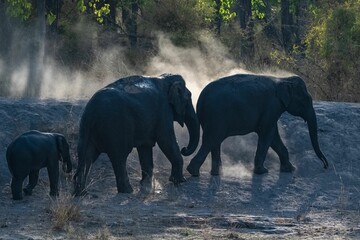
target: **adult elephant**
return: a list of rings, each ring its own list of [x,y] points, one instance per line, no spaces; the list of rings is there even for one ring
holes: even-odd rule
[[[317,121],[310,94],[308,92],[305,83],[300,77],[296,76],[281,78],[270,76],[246,74],[240,74],[222,78],[207,85],[200,94],[197,106],[197,114],[203,130],[202,143],[201,148],[191,161],[187,168],[188,172],[194,176],[198,176],[200,168],[209,152],[211,151],[212,159],[211,175],[219,175],[221,170],[220,146],[224,139],[230,136],[243,135],[253,132],[257,133],[258,137],[258,141],[254,164],[254,172],[257,174],[262,174],[269,171],[263,165],[269,146],[276,152],[280,159],[282,172],[290,172],[294,170],[293,166],[289,161],[289,157],[288,152],[280,137],[278,129],[277,122],[282,113],[286,111],[293,115],[302,117],[307,123],[312,145],[319,159],[323,162],[324,168],[328,168],[328,163],[319,146],[317,132]]]
[[[69,173],[72,171],[72,165],[69,150],[69,145],[64,136],[57,133],[48,133],[31,130],[17,137],[7,148],[6,156],[9,170],[12,176],[11,189],[14,200],[20,200],[23,198],[22,191],[27,195],[31,195],[34,188],[37,184],[39,176],[39,170],[46,167],[47,168],[50,184],[50,196],[57,196],[59,192],[58,190],[59,168],[59,160],[63,160],[63,171]],[[29,181],[26,187],[22,189],[23,182],[28,175],[29,177]]]
[[[171,174],[169,180],[177,184],[184,181],[183,172],[183,160],[181,154],[188,156],[194,152],[198,144],[200,126],[192,103],[190,91],[186,88],[184,79],[179,75],[164,74],[158,77],[130,76],[117,81],[96,92],[88,102],[81,118],[78,146],[78,167],[74,177],[75,183],[75,195],[80,195],[84,193],[87,176],[91,165],[98,157],[100,153],[107,153],[110,159],[115,174],[118,193],[131,193],[133,190],[130,184],[126,167],[127,157],[134,147],[137,149],[142,173],[141,183],[151,183],[153,172],[153,158],[152,149],[156,143],[172,164]],[[182,127],[184,122],[188,129],[190,137],[188,146],[180,151],[174,131],[173,121],[177,121]]]

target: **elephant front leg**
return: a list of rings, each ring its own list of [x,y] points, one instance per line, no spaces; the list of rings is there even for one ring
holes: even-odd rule
[[[153,156],[152,147],[138,147],[137,149],[139,157],[139,159],[141,167],[142,174],[142,178],[140,182],[143,187],[147,188],[152,189],[153,168]]]
[[[175,185],[179,185],[181,182],[185,182],[186,180],[183,176],[183,160],[178,146],[175,139],[175,135],[170,139],[157,141],[160,148],[165,155],[171,163],[172,167],[171,172],[171,174],[168,181],[172,181]]]
[[[27,185],[23,190],[26,196],[27,195],[32,195],[32,190],[34,189],[38,182],[39,174],[39,170],[31,170],[29,174],[29,181]]]
[[[278,128],[276,128],[276,130],[273,141],[271,144],[271,148],[276,152],[279,157],[281,164],[280,171],[283,172],[291,172],[295,170],[295,167],[290,163],[289,158],[288,150],[287,149],[283,143],[280,137],[278,130]]]

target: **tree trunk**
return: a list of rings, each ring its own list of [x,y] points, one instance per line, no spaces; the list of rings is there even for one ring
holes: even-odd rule
[[[56,33],[58,32],[59,22],[61,10],[61,0],[50,0],[46,1],[46,8],[49,15],[50,12],[56,16],[55,20],[50,26],[50,30],[52,33]]]
[[[131,19],[130,36],[130,44],[132,48],[135,48],[137,45],[137,18],[139,9],[138,4],[136,0],[133,0],[131,4]]]
[[[266,35],[266,37],[270,39],[271,41],[281,45],[281,38],[279,33],[276,27],[275,27],[273,19],[275,18],[272,13],[271,8],[272,8],[271,1],[268,0],[264,0],[265,8],[265,12],[264,23],[265,21],[264,31]]]
[[[45,19],[45,0],[37,0],[37,19],[36,26],[33,37],[32,45],[29,50],[29,74],[25,91],[25,97],[38,97],[41,92],[41,85],[43,77],[45,46],[44,47],[45,39],[46,28]]]
[[[240,53],[241,58],[247,58],[251,60],[253,59],[254,55],[255,48],[254,43],[254,22],[252,18],[251,0],[239,0],[237,3],[237,13],[240,24],[240,28],[244,31],[244,39],[242,39],[241,46],[241,55]]]
[[[299,46],[300,50],[304,50],[304,46],[302,42],[301,42],[303,38],[304,39],[306,32],[306,31],[308,24],[308,17],[309,17],[307,13],[308,11],[308,0],[303,0],[301,1],[296,1],[296,5],[295,22],[293,32],[294,30],[295,38],[295,44]]]
[[[293,23],[292,20],[292,16],[290,12],[290,1],[288,0],[281,0],[281,30],[282,34],[283,46],[286,52],[290,52],[292,47],[292,27]]]
[[[116,21],[116,14],[117,4],[117,0],[108,0],[110,1],[106,1],[109,5],[110,12],[107,17],[106,15],[105,21],[104,21],[106,25],[113,27],[116,26],[117,22]]]
[[[242,29],[246,29],[249,21],[252,15],[251,6],[251,0],[238,0],[236,10],[237,14],[240,24],[240,28]]]
[[[135,48],[137,45],[137,17],[139,9],[139,7],[136,0],[132,0],[131,5],[130,3],[130,8],[127,6],[122,6],[122,19],[123,23],[125,26],[126,30],[130,43],[131,48]]]
[[[221,28],[222,22],[220,10],[221,6],[221,1],[219,0],[214,1],[216,2],[215,9],[215,28],[217,35],[220,35],[221,31]]]
[[[3,64],[0,68],[0,96],[6,96],[10,95],[11,76],[13,71],[13,67],[11,54],[12,44],[12,33],[13,35],[11,24],[9,19],[6,15],[6,8],[4,0],[0,0],[0,59],[3,60],[2,64]]]

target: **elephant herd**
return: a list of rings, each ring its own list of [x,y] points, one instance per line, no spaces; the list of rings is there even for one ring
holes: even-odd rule
[[[199,176],[200,168],[211,151],[212,162],[211,175],[221,175],[221,144],[227,137],[255,132],[259,136],[254,163],[254,173],[261,174],[268,172],[263,163],[270,146],[279,156],[282,172],[291,172],[296,168],[290,163],[288,152],[280,137],[277,122],[282,113],[286,111],[293,115],[301,117],[307,122],[311,141],[316,154],[323,163],[324,168],[328,168],[328,163],[319,146],[317,134],[317,121],[311,97],[303,80],[297,76],[282,78],[271,76],[247,74],[241,74],[224,77],[208,84],[201,92],[195,110],[192,103],[191,93],[186,87],[185,80],[179,75],[165,74],[158,77],[132,76],[119,79],[96,92],[87,103],[80,120],[79,135],[77,148],[78,160],[77,168],[73,178],[74,182],[74,195],[79,196],[85,194],[86,180],[91,166],[101,153],[106,153],[110,159],[116,179],[118,193],[131,193],[133,190],[130,184],[126,165],[127,157],[133,148],[137,148],[142,174],[141,185],[151,185],[153,173],[153,148],[156,142],[171,164],[170,181],[177,185],[185,181],[183,174],[183,155],[188,156],[194,153],[198,145],[201,125],[203,135],[201,147],[185,169],[193,176]],[[17,200],[22,199],[24,193],[30,196],[38,180],[40,169],[46,167],[48,172],[50,184],[50,196],[58,196],[59,161],[63,161],[63,170],[68,173],[73,170],[69,152],[69,145],[64,136],[57,133],[45,133],[32,130],[19,136],[8,146],[6,154],[9,169],[12,176],[11,187],[13,199]],[[182,126],[186,124],[189,134],[189,144],[180,150],[176,138],[173,124],[174,120]],[[28,185],[22,190],[23,182],[29,175]]]

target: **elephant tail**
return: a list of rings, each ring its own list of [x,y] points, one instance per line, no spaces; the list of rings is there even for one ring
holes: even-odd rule
[[[9,170],[11,174],[12,175],[13,175],[12,164],[13,161],[12,160],[13,150],[12,150],[14,143],[12,142],[8,147],[6,153],[6,157],[8,165]]]
[[[87,125],[88,123],[84,117],[84,114],[80,122],[79,137],[77,149],[77,158],[78,162],[76,171],[73,177],[73,181],[76,185],[81,184],[82,179],[84,174],[86,162],[86,158],[87,146],[88,148],[90,142],[90,138]]]

